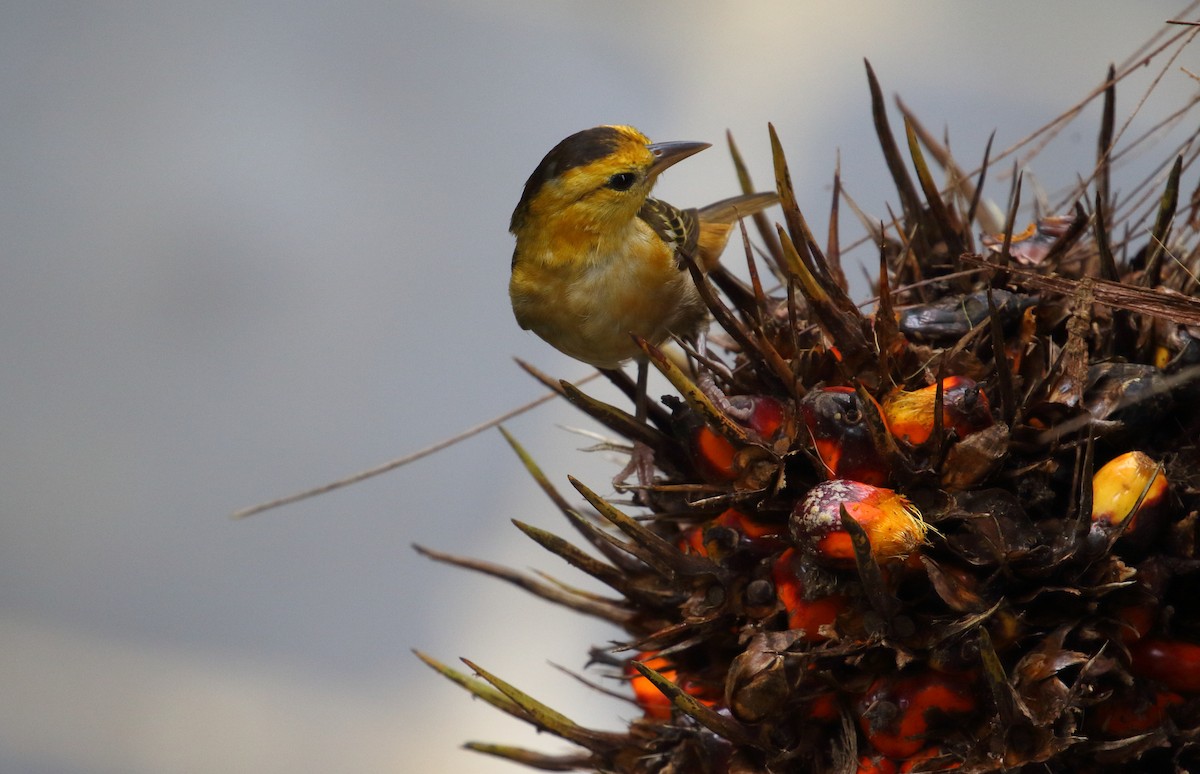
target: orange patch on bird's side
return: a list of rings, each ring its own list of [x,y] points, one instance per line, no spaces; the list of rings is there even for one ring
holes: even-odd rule
[[[1012,236],[1010,242],[1019,242],[1023,240],[1031,238],[1037,231],[1037,223],[1030,223],[1024,230]],[[996,240],[1002,244],[1004,240],[1004,234],[989,235],[992,240]]]

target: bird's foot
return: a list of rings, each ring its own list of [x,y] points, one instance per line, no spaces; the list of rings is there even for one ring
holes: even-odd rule
[[[754,409],[746,404],[745,398],[740,396],[728,397],[717,385],[712,375],[707,370],[700,370],[697,379],[697,385],[704,394],[714,405],[728,416],[743,423],[748,421]]]
[[[654,484],[654,450],[643,442],[635,442],[631,451],[629,462],[613,479],[613,486],[618,491],[625,491],[633,489],[649,487]],[[627,484],[631,476],[636,476],[636,484]]]

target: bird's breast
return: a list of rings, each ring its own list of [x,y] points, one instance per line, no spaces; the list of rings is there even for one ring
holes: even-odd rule
[[[689,274],[679,269],[672,249],[647,227],[633,228],[613,238],[594,238],[585,250],[576,244],[541,253],[523,253],[519,244],[510,284],[510,295],[518,322],[566,354],[599,367],[614,367],[640,353],[629,334],[635,333],[658,345],[671,334],[692,335],[706,316],[705,309]]]

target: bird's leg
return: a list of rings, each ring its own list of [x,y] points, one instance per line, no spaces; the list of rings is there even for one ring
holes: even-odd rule
[[[751,409],[736,405],[732,401],[716,383],[712,372],[705,365],[705,361],[716,365],[709,356],[706,330],[702,330],[697,334],[696,347],[703,360],[697,364],[693,371],[697,386],[713,404],[727,415],[739,421],[748,421],[751,413]]]
[[[654,452],[652,448],[640,441],[635,440],[628,464],[613,478],[613,486],[619,490],[630,488],[624,483],[630,476],[636,473],[638,487],[648,487],[654,483]],[[648,360],[644,356],[637,359],[637,374],[635,398],[635,417],[639,422],[646,423],[648,414]]]

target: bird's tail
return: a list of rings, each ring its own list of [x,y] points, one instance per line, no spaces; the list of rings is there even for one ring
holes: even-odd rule
[[[716,223],[731,224],[736,222],[738,218],[748,217],[776,203],[780,200],[775,192],[758,192],[760,193],[746,194],[727,198],[698,209],[697,214],[702,223]]]

